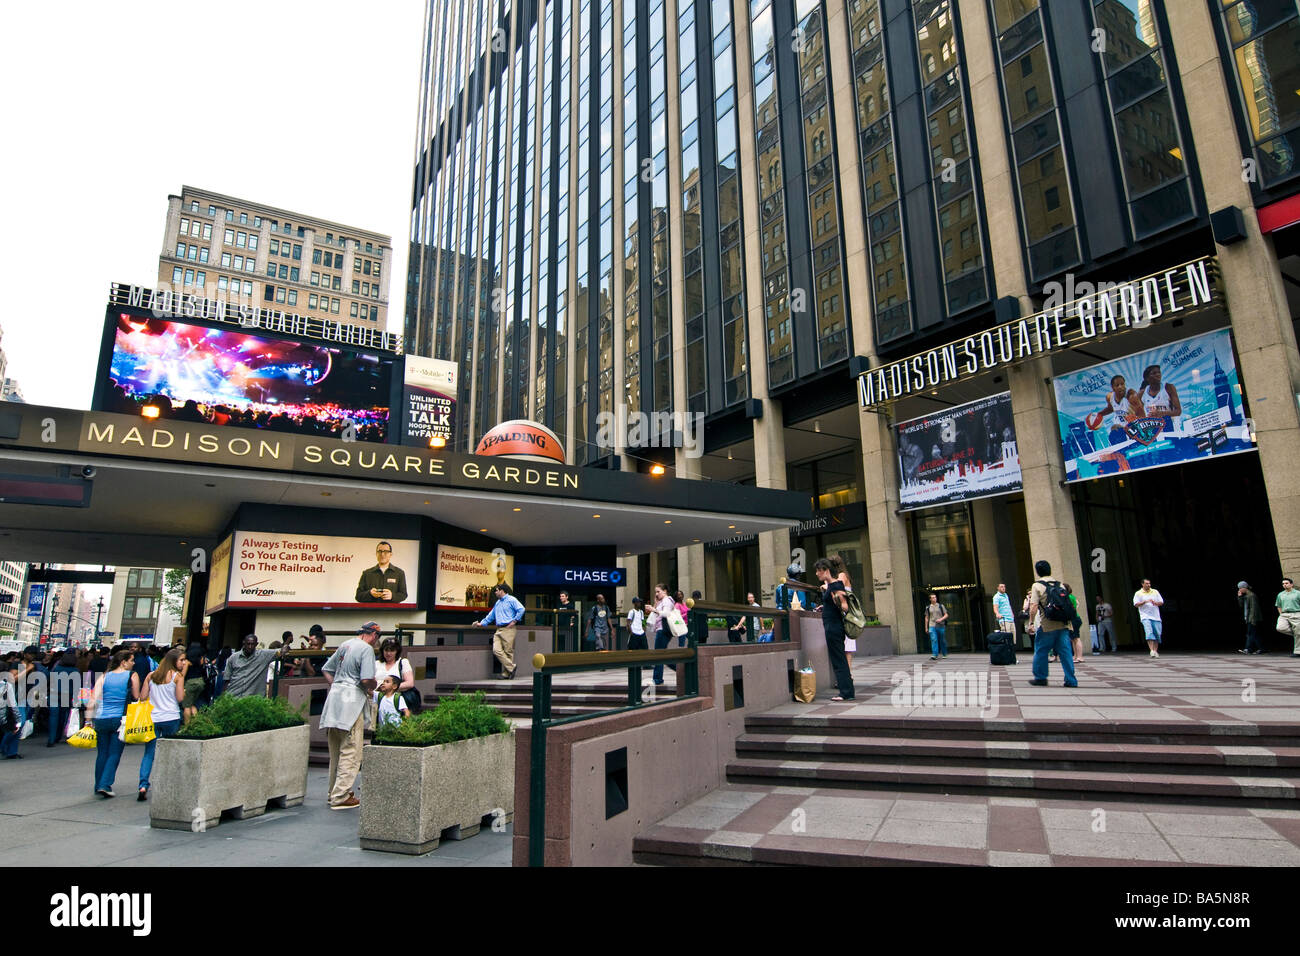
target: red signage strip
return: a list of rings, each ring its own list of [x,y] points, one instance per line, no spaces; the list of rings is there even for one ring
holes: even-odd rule
[[[1300,194],[1281,200],[1270,204],[1257,210],[1257,215],[1262,233],[1267,234],[1293,225],[1300,221]]]

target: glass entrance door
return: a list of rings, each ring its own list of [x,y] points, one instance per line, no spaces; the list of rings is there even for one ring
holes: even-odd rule
[[[986,632],[974,546],[973,523],[968,505],[955,505],[949,507],[930,509],[912,515],[914,578],[916,585],[913,604],[918,626],[917,651],[929,653],[930,645],[925,615],[931,593],[935,593],[948,612],[945,639],[949,651],[979,652],[984,650],[983,636]]]

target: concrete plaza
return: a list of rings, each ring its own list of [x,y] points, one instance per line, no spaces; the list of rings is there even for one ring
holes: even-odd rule
[[[302,806],[268,810],[264,815],[241,821],[230,820],[200,833],[150,828],[148,804],[136,801],[142,746],[127,746],[113,786],[117,796],[107,800],[93,795],[91,782],[96,751],[60,745],[48,749],[41,734],[20,743],[21,760],[0,760],[0,866],[327,866],[510,866],[512,828],[497,834],[486,828],[465,841],[446,841],[421,858],[360,849],[357,834],[359,811],[330,811],[325,804],[327,770],[309,767],[307,795]],[[364,770],[357,789],[364,800]]]

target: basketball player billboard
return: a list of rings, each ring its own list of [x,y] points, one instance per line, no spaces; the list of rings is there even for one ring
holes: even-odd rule
[[[1058,423],[1067,481],[1076,481],[1224,455],[1255,450],[1245,418],[1242,390],[1233,353],[1230,332],[1225,329],[1185,339],[1054,378]]]

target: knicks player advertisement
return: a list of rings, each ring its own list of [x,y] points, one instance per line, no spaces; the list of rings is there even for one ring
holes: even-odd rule
[[[1244,414],[1243,397],[1229,331],[1224,329],[1180,341],[1054,378],[1059,431],[1068,482],[1247,451],[1256,450]]]
[[[328,536],[271,532],[239,531],[234,534],[230,560],[228,607],[310,607],[383,609],[392,606],[416,607],[416,590],[419,577],[419,540]]]
[[[502,551],[490,552],[441,545],[437,548],[436,603],[437,607],[486,610],[495,603],[494,590],[497,584],[504,583],[514,587],[514,558]]]
[[[973,499],[1017,491],[1023,486],[1009,391],[897,425],[900,484],[900,508],[907,509]]]
[[[457,365],[453,362],[407,354],[405,361],[403,400],[405,415],[404,444],[425,445],[435,436],[444,438],[450,443],[453,437],[457,391]]]

